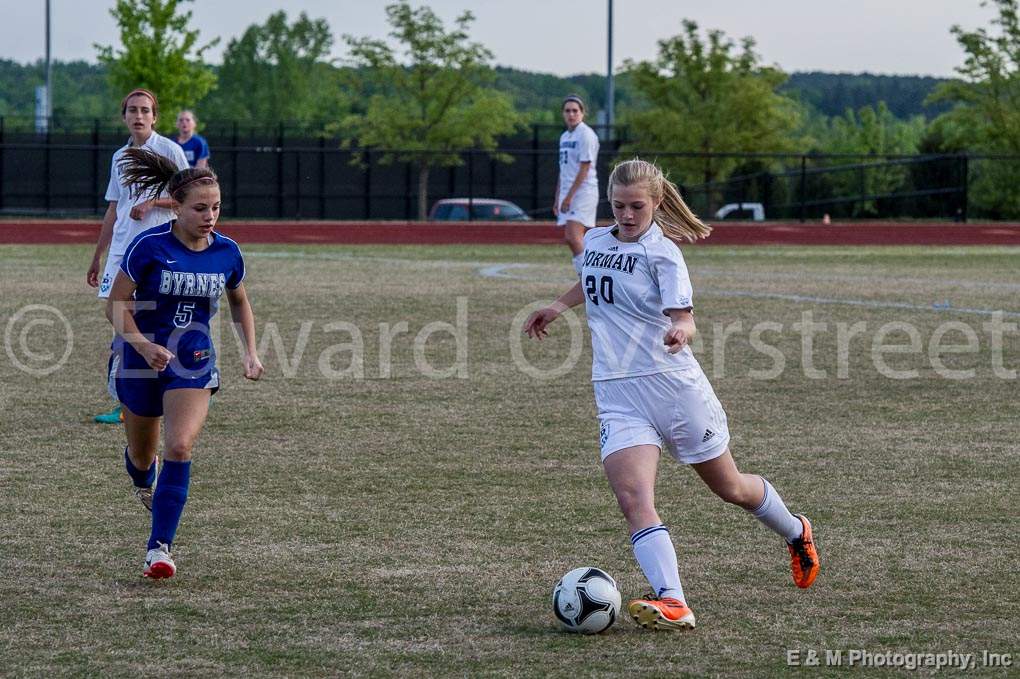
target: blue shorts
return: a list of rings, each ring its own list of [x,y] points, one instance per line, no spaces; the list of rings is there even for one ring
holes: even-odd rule
[[[184,367],[176,357],[167,368],[160,372],[151,369],[142,357],[129,344],[114,341],[108,371],[108,388],[112,396],[133,414],[144,417],[159,417],[163,415],[163,397],[166,391],[177,389],[209,389],[212,395],[219,389],[219,373],[212,355],[199,360],[197,364]]]

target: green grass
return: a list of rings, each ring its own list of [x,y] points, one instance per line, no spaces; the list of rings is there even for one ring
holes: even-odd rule
[[[631,555],[627,532],[600,470],[587,344],[573,369],[555,379],[534,379],[515,366],[510,347],[516,313],[535,300],[551,300],[570,283],[569,261],[562,247],[248,247],[248,284],[262,337],[274,322],[291,370],[276,347],[265,351],[266,379],[246,384],[229,337],[220,360],[224,383],[196,451],[191,494],[175,546],[179,576],[157,584],[140,578],[149,518],[131,495],[122,464],[121,428],[92,425],[91,415],[107,408],[103,384],[109,326],[83,280],[90,247],[0,247],[0,326],[27,304],[51,305],[67,318],[75,343],[65,366],[46,377],[26,374],[0,353],[0,674],[7,676],[132,676],[164,670],[175,676],[486,675],[543,676],[787,676],[786,649],[1005,652],[1020,662],[1017,480],[1020,470],[1016,409],[1018,380],[995,377],[983,310],[1018,311],[1017,248],[688,248],[700,333],[698,355],[729,415],[734,455],[744,471],[766,474],[790,505],[814,521],[824,569],[812,590],[794,588],[781,542],[744,512],[715,500],[691,471],[664,458],[657,487],[659,512],[671,528],[698,630],[684,635],[651,634],[623,619],[606,634],[592,639],[560,633],[549,607],[551,588],[561,574],[580,565],[599,565],[618,578],[625,600],[647,587]],[[456,323],[458,296],[467,302],[467,378],[431,379],[415,367],[413,338],[432,321]],[[972,379],[940,377],[926,353],[932,335],[947,321],[965,322],[980,337],[978,352],[944,356],[948,368],[975,370]],[[891,368],[918,371],[910,379],[889,379],[877,369],[870,343],[882,325],[897,320],[916,327],[924,352],[885,355]],[[568,354],[570,332],[561,320],[546,343],[523,343],[524,356],[535,366],[557,367]],[[362,334],[364,379],[323,377],[318,360],[332,356],[333,370],[351,366],[350,333],[325,327],[345,320]],[[753,377],[775,363],[751,345],[751,330],[763,320],[782,326],[762,337],[782,353],[787,367],[776,380]],[[815,335],[813,365],[826,376],[805,376],[801,335],[793,329],[805,312],[828,329]],[[458,353],[453,338],[440,330],[425,345],[424,356],[439,370],[452,365]],[[848,345],[844,379],[837,376],[836,324],[860,323],[867,329]],[[36,352],[63,353],[62,329],[37,327],[29,336]],[[389,378],[381,378],[381,323],[408,325],[391,340]],[[1003,346],[1005,368],[1020,369],[1020,337],[1013,332]],[[481,268],[502,263],[529,265],[501,270],[514,278],[483,278]],[[802,668],[803,676],[830,676],[836,669]],[[724,328],[735,324],[722,353],[715,348]],[[303,322],[306,328],[302,358],[294,360]],[[854,668],[856,677],[889,671]],[[972,676],[1005,674],[980,667]],[[943,342],[961,343],[959,328]]]

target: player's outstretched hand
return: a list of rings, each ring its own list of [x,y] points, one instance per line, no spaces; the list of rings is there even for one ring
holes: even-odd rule
[[[167,367],[170,361],[174,358],[174,354],[164,347],[154,343],[150,342],[137,349],[142,356],[153,370],[162,371]]]
[[[561,313],[553,307],[546,307],[532,313],[524,325],[523,332],[534,339],[540,340],[548,334],[546,327]]]
[[[688,343],[688,337],[683,328],[673,325],[665,334],[663,342],[670,354],[675,354],[682,350]]]
[[[264,373],[264,367],[257,356],[249,354],[245,356],[243,360],[244,372],[244,377],[249,380],[256,381],[260,379]]]

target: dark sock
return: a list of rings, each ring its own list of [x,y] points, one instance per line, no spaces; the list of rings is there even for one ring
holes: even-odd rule
[[[156,478],[156,464],[154,460],[147,470],[141,470],[135,467],[128,454],[128,448],[125,446],[124,453],[125,463],[126,469],[132,480],[133,484],[137,487],[147,488],[152,486]]]

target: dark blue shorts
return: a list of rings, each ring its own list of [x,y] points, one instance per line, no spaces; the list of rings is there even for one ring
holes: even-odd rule
[[[167,368],[160,372],[153,371],[145,361],[130,345],[115,342],[109,363],[108,374],[108,388],[112,396],[133,414],[144,417],[159,417],[163,415],[163,397],[166,391],[174,389],[209,389],[212,395],[219,389],[219,373],[212,355],[197,364],[185,367],[175,358]]]

